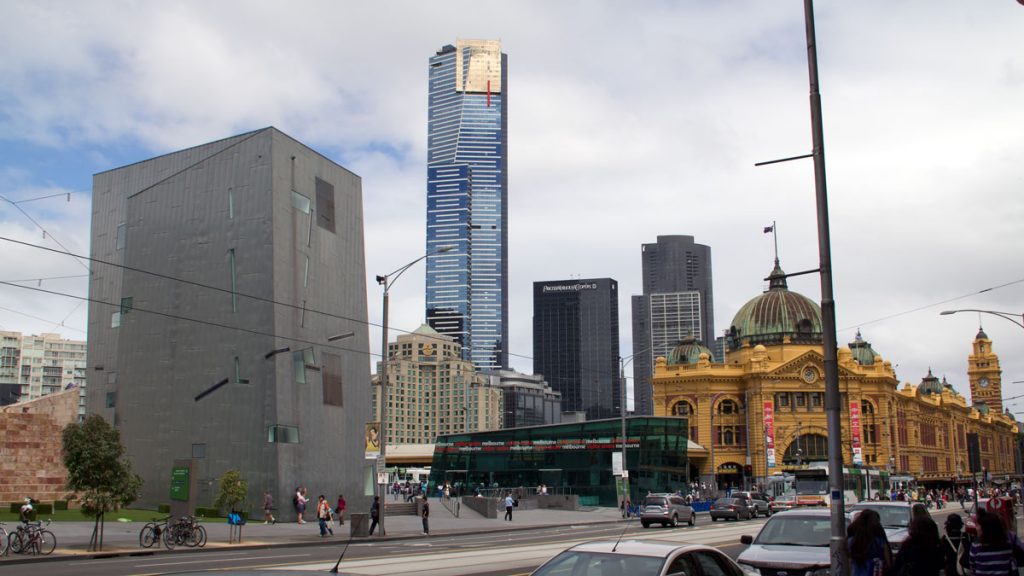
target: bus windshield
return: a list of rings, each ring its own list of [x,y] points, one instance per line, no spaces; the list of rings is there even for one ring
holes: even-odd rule
[[[814,477],[810,478],[799,478],[796,483],[796,491],[798,494],[809,495],[821,495],[828,494],[828,479],[823,477]]]

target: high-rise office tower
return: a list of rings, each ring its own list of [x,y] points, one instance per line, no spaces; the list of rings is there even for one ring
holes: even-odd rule
[[[534,372],[544,374],[552,389],[562,394],[562,412],[585,412],[588,420],[615,417],[619,415],[622,394],[620,386],[618,362],[618,297],[617,282],[611,278],[595,279],[534,282],[533,350]]]
[[[426,315],[428,324],[438,332],[455,338],[463,347],[464,358],[470,359],[478,370],[508,368],[508,298],[507,56],[501,52],[500,41],[459,40],[455,46],[445,45],[429,60],[427,211],[427,253],[435,252],[443,246],[453,246],[452,250],[429,257],[426,266]]]
[[[144,479],[138,502],[149,507],[167,502],[172,470],[178,460],[187,460],[196,483],[195,501],[211,503],[216,479],[229,469],[238,469],[249,484],[248,502],[261,502],[263,489],[269,489],[277,502],[289,502],[295,486],[326,487],[352,495],[363,494],[371,463],[364,459],[364,433],[370,399],[361,178],[274,128],[266,128],[95,174],[93,184],[90,292],[87,363],[87,408],[117,426],[134,470]],[[357,507],[370,505],[366,498],[357,495]]]
[[[711,250],[708,246],[695,243],[691,235],[658,236],[656,244],[642,244],[642,295],[634,295],[631,300],[632,308],[634,413],[644,415],[652,414],[651,377],[653,373],[655,357],[665,356],[680,341],[688,337],[696,338],[710,348],[715,340],[713,312]],[[716,357],[719,362],[724,359]]]

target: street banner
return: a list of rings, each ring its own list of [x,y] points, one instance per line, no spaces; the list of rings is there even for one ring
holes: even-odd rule
[[[860,404],[855,401],[850,401],[850,422],[853,457],[853,462],[854,466],[859,466],[863,465],[861,438],[861,429]]]
[[[773,468],[776,466],[776,458],[774,440],[774,409],[772,400],[764,401],[763,407],[766,449],[767,468]]]
[[[364,458],[368,460],[378,459],[380,455],[380,422],[370,422],[365,424],[365,451]]]

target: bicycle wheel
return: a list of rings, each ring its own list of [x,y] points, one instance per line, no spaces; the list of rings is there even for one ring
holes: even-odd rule
[[[25,546],[25,543],[22,537],[22,532],[11,532],[8,539],[9,548],[12,553],[18,554],[22,553]]]
[[[175,530],[169,525],[163,532],[163,539],[165,547],[170,550],[175,548],[176,543]]]
[[[56,538],[54,534],[47,530],[42,530],[38,535],[37,542],[38,552],[43,555],[48,555],[52,553],[56,546]]]
[[[158,540],[155,527],[151,522],[142,528],[139,535],[139,543],[141,547],[147,548],[152,547],[154,543]]]
[[[207,542],[207,532],[204,526],[198,525],[196,529],[200,536],[199,538],[198,545],[200,547],[204,547]]]

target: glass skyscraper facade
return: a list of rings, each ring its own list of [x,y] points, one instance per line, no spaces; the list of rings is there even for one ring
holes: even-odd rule
[[[463,347],[463,354],[479,371],[508,368],[507,181],[507,56],[501,52],[500,42],[487,40],[459,40],[455,46],[445,45],[429,60],[427,203],[427,253],[433,253],[448,245],[454,249],[428,257],[426,269],[426,315],[428,324],[438,332],[455,338]]]

